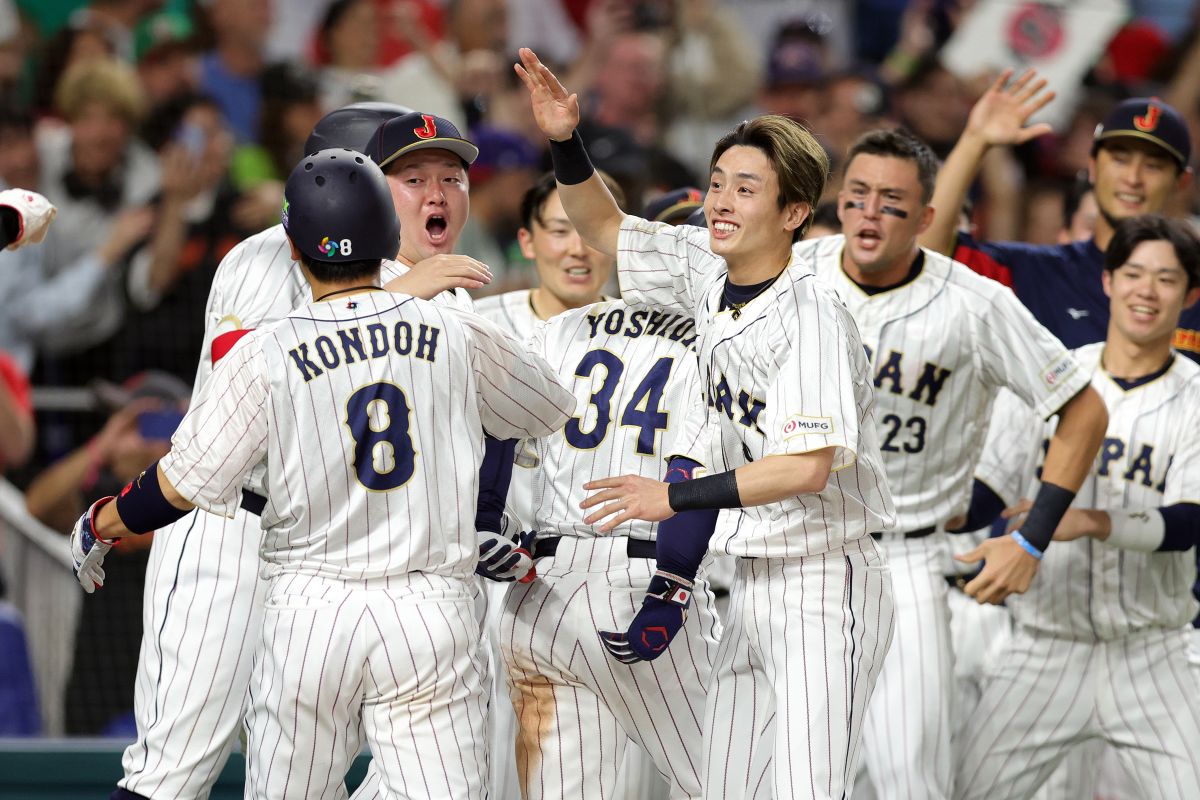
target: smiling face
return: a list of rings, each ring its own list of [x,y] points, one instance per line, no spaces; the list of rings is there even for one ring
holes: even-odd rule
[[[1104,142],[1089,163],[1089,174],[1101,214],[1113,225],[1123,219],[1147,213],[1161,213],[1165,208],[1173,191],[1185,179],[1167,153],[1155,145],[1132,138],[1115,138]]]
[[[518,237],[523,255],[535,263],[541,288],[565,308],[573,308],[599,301],[603,287],[612,274],[614,259],[586,245],[565,213],[557,189],[548,195],[539,212],[534,215],[530,228],[521,228]]]
[[[461,159],[450,151],[438,149],[426,149],[412,152],[401,157],[387,167],[387,177],[401,226],[400,257],[413,263],[435,255],[452,253],[467,220],[469,205],[467,175]]]
[[[764,152],[758,148],[736,144],[722,153],[714,166],[704,204],[704,210],[710,236],[710,247],[714,253],[724,258],[732,270],[738,265],[790,248],[793,233],[805,220],[810,210],[808,203],[789,203],[781,209],[778,201],[780,190],[777,172]]]
[[[1172,339],[1182,310],[1200,297],[1200,287],[1189,290],[1187,274],[1171,242],[1164,240],[1147,240],[1139,243],[1120,267],[1102,274],[1104,290],[1110,298],[1111,325],[1109,337],[1114,334],[1130,343],[1145,347],[1159,344],[1166,346]]]
[[[843,186],[838,195],[838,214],[845,236],[844,263],[852,278],[875,275],[898,280],[903,278],[916,255],[917,237],[933,220],[933,208],[924,202],[918,167],[915,161],[888,156],[860,153],[847,165]]]

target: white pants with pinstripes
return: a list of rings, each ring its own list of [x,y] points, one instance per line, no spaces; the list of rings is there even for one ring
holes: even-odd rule
[[[240,508],[232,520],[198,510],[155,534],[146,580],[143,607],[143,632],[134,700],[139,739],[124,751],[122,788],[157,800],[207,798],[232,749],[242,722],[254,651],[258,641],[266,583],[259,576],[258,546],[261,538],[260,518]]]
[[[733,584],[728,620],[711,679],[705,725],[705,798],[727,800],[755,797],[841,799],[853,784],[864,716],[892,637],[894,622],[891,580],[886,562],[869,537],[851,542],[838,551],[797,559],[739,559]]]
[[[1061,639],[1016,628],[1009,648],[990,672],[958,770],[955,795],[966,800],[1023,800],[1032,796],[1070,749],[1086,739],[1104,739],[1144,797],[1171,800],[1200,798],[1200,701],[1187,659],[1187,631],[1156,629],[1109,641],[1092,642]]]
[[[618,770],[630,739],[650,756],[671,785],[671,798],[699,798],[705,689],[721,630],[706,583],[699,581],[684,625],[665,654],[654,660],[626,666],[608,655],[597,634],[597,630],[625,630],[639,609],[655,565],[653,559],[628,558],[624,536],[590,539],[563,537],[554,556],[537,560],[538,578],[528,585],[514,584],[506,598],[501,627],[501,647],[518,724],[517,769],[524,796],[532,800],[552,798],[622,800],[616,793]]]
[[[419,573],[350,582],[287,572],[271,578],[251,683],[246,798],[329,798],[344,794],[343,779],[365,736],[380,780],[380,796],[390,799],[483,800],[487,795],[488,754],[484,725],[489,687],[471,581]]]
[[[864,727],[864,760],[877,796],[883,800],[949,800],[953,773],[951,739],[955,685],[947,583],[944,578],[945,548],[944,534],[935,534],[910,540],[896,534],[885,534],[880,544],[892,573],[895,604],[896,631],[892,647],[885,660]]]

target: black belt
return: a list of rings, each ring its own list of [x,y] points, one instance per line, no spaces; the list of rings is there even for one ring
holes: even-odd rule
[[[916,539],[928,536],[936,532],[936,526],[927,527],[904,533],[903,536],[904,539]],[[882,539],[883,535],[881,532],[873,532],[869,534],[873,539],[878,540]]]
[[[256,493],[243,489],[242,492],[242,499],[240,505],[242,508],[257,516],[261,516],[267,502],[266,498]]]
[[[651,559],[656,558],[656,545],[654,541],[635,539],[626,537],[626,551],[629,558],[636,558]],[[533,559],[538,559],[555,555],[560,542],[565,537],[555,536],[535,540],[533,547]]]

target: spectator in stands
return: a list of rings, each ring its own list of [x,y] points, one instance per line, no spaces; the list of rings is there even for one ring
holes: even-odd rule
[[[131,64],[135,57],[135,28],[142,19],[160,9],[166,4],[166,0],[93,0],[73,13],[69,22],[69,27],[74,28],[86,27],[101,33],[114,49],[116,55]]]
[[[800,19],[779,29],[769,52],[766,79],[757,101],[764,113],[782,114],[812,129],[825,105],[825,93],[829,59],[823,34],[809,24],[807,19]]]
[[[267,66],[262,75],[261,136],[259,142],[240,145],[233,155],[232,170],[233,184],[242,195],[235,213],[237,224],[250,231],[257,231],[277,223],[282,200],[283,184],[292,168],[304,155],[304,144],[312,128],[323,115],[318,98],[318,83],[315,74],[303,65],[284,62]]]
[[[233,141],[219,109],[211,99],[197,96],[178,104],[173,136],[162,145],[162,192],[158,202],[155,226],[150,239],[131,257],[127,289],[132,306],[118,348],[120,361],[114,374],[120,378],[148,368],[169,372],[190,385],[194,377],[205,328],[206,301],[217,266],[228,251],[252,232],[236,221],[240,196],[227,178]]]
[[[170,449],[170,439],[191,395],[188,385],[164,373],[148,372],[135,376],[119,386],[100,382],[96,387],[97,399],[112,413],[100,434],[35,477],[26,494],[27,509],[34,517],[67,536],[77,515],[100,496],[112,495]],[[145,571],[149,555],[150,537],[128,537],[130,544],[120,543],[110,554],[120,556],[122,580],[111,582],[81,607],[72,675],[67,688],[65,728],[70,735],[132,735],[133,686],[142,631],[142,596]]]
[[[212,49],[200,58],[201,73],[200,90],[218,102],[238,142],[252,142],[259,139],[262,96],[260,81],[265,65],[265,41],[270,27],[271,13],[270,0],[213,0],[208,7],[208,20],[214,39]]]
[[[153,216],[145,207],[159,189],[159,168],[156,156],[133,136],[144,115],[145,99],[132,68],[112,59],[79,63],[66,72],[56,94],[56,105],[68,124],[67,128],[38,127],[36,141],[42,174],[38,188],[59,210],[58,220],[41,248],[29,248],[42,253],[42,283],[55,282],[64,272],[78,270],[90,279],[63,285],[61,290],[83,298],[83,310],[58,319],[52,328],[39,332],[38,351],[57,360],[55,380],[69,382],[104,373],[110,354],[99,346],[117,331],[123,319],[125,302],[120,270],[112,268],[126,258],[129,248],[148,232]],[[86,355],[67,358],[91,349]]]
[[[144,19],[135,32],[135,56],[138,75],[146,94],[151,109],[157,109],[175,98],[197,92],[199,83],[199,50],[194,34],[194,26],[190,17],[176,11],[164,11]]]
[[[33,106],[38,115],[55,113],[55,93],[67,71],[73,66],[84,61],[117,57],[116,49],[101,27],[84,22],[77,25],[70,25],[63,28],[43,44],[34,77],[33,96]]]
[[[928,143],[940,157],[945,158],[963,130],[970,107],[959,80],[931,57],[924,62],[895,89],[893,105],[901,123],[919,137]]]
[[[317,63],[320,68],[320,100],[322,112],[327,112],[358,101],[375,98],[379,90],[378,54],[382,31],[380,10],[374,0],[335,0],[326,10],[317,33]]]

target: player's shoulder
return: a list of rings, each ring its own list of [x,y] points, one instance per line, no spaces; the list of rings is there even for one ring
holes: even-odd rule
[[[474,301],[475,310],[478,314],[494,321],[502,320],[506,315],[511,314],[513,310],[528,307],[530,292],[529,288],[487,296]]]
[[[845,239],[844,235],[839,233],[800,241],[793,244],[792,248],[793,260],[798,260],[809,264],[812,270],[821,275],[833,270],[840,268],[839,262],[844,246]]]

